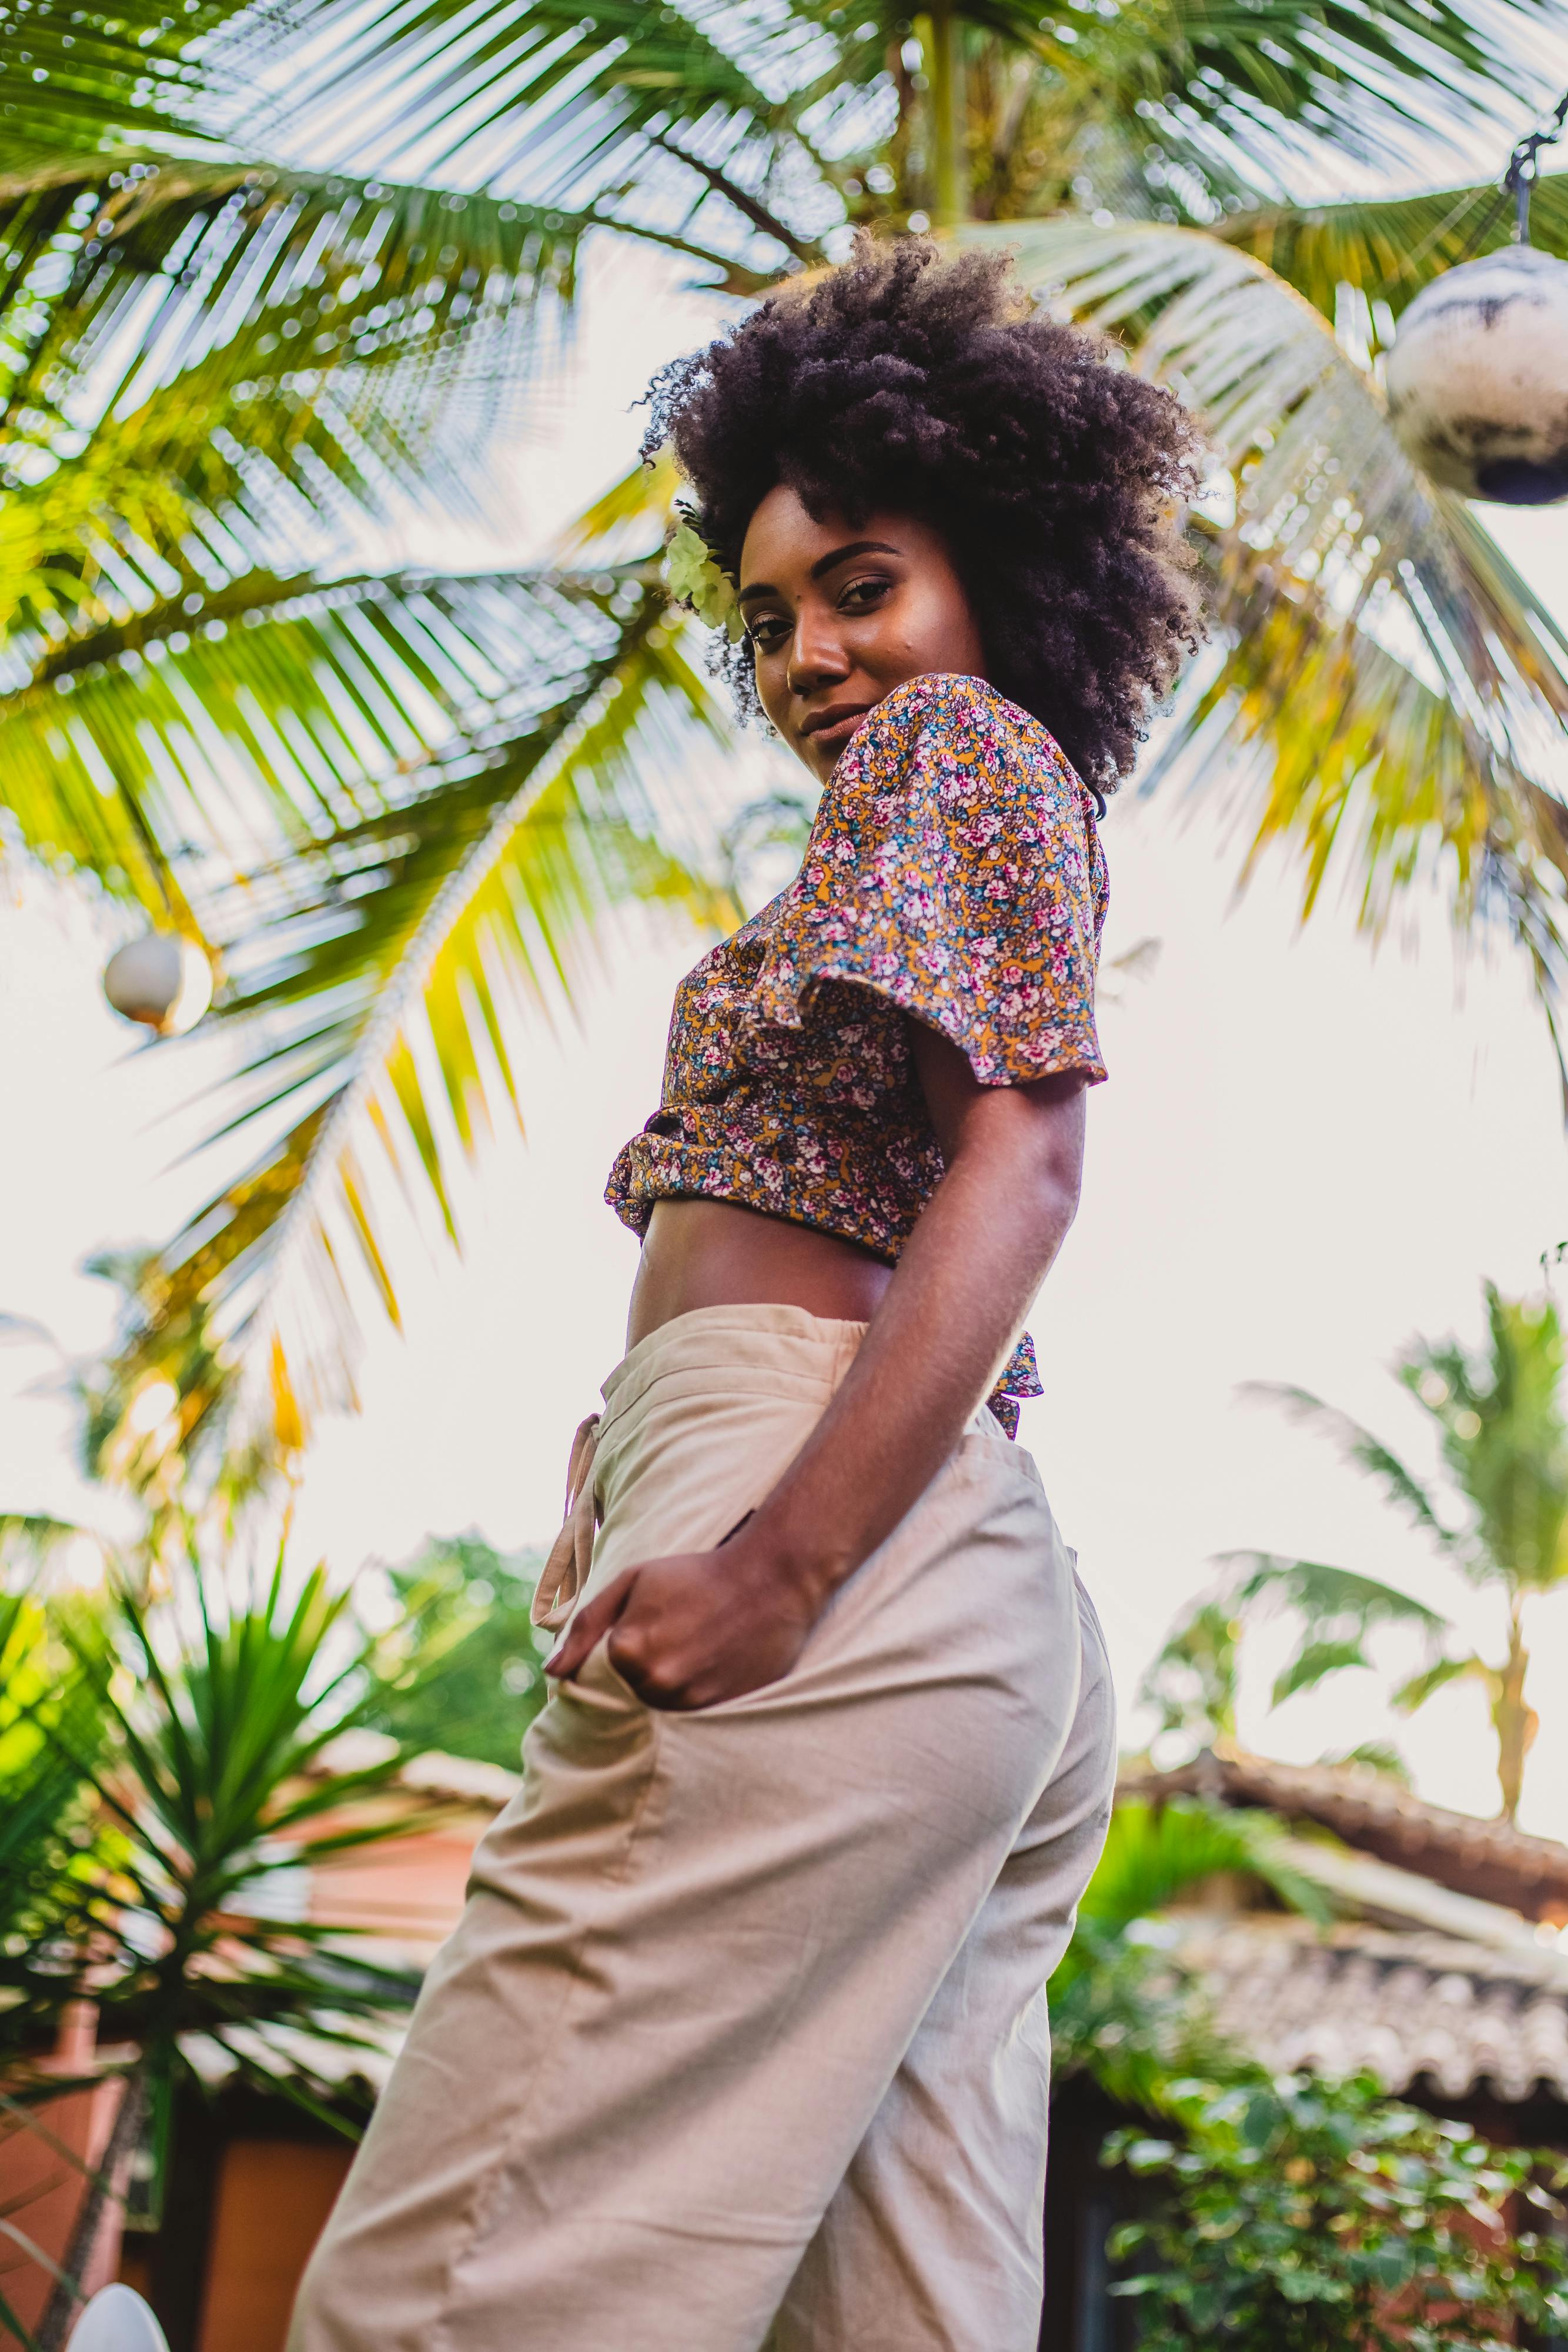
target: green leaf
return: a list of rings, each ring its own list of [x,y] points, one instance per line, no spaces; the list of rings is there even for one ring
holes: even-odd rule
[[[1439,1691],[1458,1680],[1479,1680],[1490,1699],[1494,1696],[1499,1678],[1495,1669],[1490,1668],[1482,1659],[1473,1654],[1443,1657],[1401,1685],[1391,1696],[1391,1703],[1400,1713],[1414,1713]]]
[[[1218,1556],[1232,1573],[1234,1605],[1248,1607],[1263,1599],[1296,1609],[1315,1627],[1340,1621],[1364,1633],[1382,1624],[1412,1625],[1434,1636],[1447,1628],[1448,1619],[1417,1599],[1385,1582],[1320,1562],[1241,1549]]]
[[[1416,1525],[1433,1537],[1445,1550],[1452,1549],[1461,1538],[1444,1523],[1427,1487],[1382,1441],[1357,1422],[1300,1387],[1279,1383],[1250,1382],[1243,1385],[1242,1395],[1279,1404],[1291,1421],[1317,1429],[1335,1442],[1348,1459],[1383,1486],[1390,1499],[1405,1509]],[[1343,1571],[1323,1570],[1323,1575],[1337,1575]]]
[[[1367,1669],[1371,1664],[1361,1642],[1356,1638],[1305,1640],[1276,1678],[1270,1693],[1270,1706],[1277,1708],[1293,1696],[1317,1688],[1333,1674],[1348,1669]]]

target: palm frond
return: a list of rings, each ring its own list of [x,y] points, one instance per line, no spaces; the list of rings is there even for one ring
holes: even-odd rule
[[[277,861],[314,848],[321,869],[313,888],[329,891],[334,859],[341,862],[340,903],[364,886],[351,872],[382,864],[396,823],[373,841],[356,829],[404,810],[433,764],[500,745],[511,722],[570,688],[594,650],[585,633],[628,588],[621,573],[600,593],[580,578],[497,573],[460,577],[363,574],[330,584],[253,572],[204,593],[162,596],[146,611],[82,634],[40,658],[34,675],[0,706],[0,740],[15,818],[29,847],[91,871],[110,889],[155,909],[167,890],[182,887],[175,867],[202,866],[210,895],[227,887],[239,894],[221,918],[230,947],[282,912],[278,895],[291,887]],[[629,593],[641,611],[647,593],[632,578]]]
[[[1460,1656],[1444,1656],[1408,1679],[1391,1694],[1391,1703],[1400,1713],[1414,1713],[1439,1691],[1460,1680],[1476,1680],[1481,1683],[1490,1701],[1495,1699],[1500,1676],[1476,1654]]]
[[[174,16],[158,0],[117,0],[113,9],[68,7],[60,0],[37,0],[28,11],[13,10],[0,29],[0,58],[6,95],[0,124],[0,175],[57,162],[67,152],[91,152],[152,131],[172,144],[195,147],[220,135],[224,120],[238,110],[244,92],[205,56],[217,35],[245,13],[246,0],[198,0]]]
[[[1367,1637],[1379,1627],[1392,1625],[1419,1632],[1433,1648],[1448,1630],[1448,1618],[1396,1587],[1326,1563],[1254,1550],[1237,1550],[1218,1556],[1222,1574],[1217,1590],[1200,1600],[1177,1622],[1145,1678],[1139,1698],[1162,1709],[1162,1731],[1181,1731],[1204,1742],[1233,1736],[1239,1643],[1245,1627],[1277,1611],[1288,1611],[1300,1620],[1297,1638],[1271,1688],[1270,1706],[1276,1707],[1343,1670],[1368,1667]]]
[[[40,1727],[87,1822],[88,1835],[53,1847],[35,1870],[34,1935],[0,1939],[0,2045],[16,2063],[46,2042],[65,2005],[89,1985],[110,2041],[136,2043],[138,2094],[168,2121],[174,2085],[215,2049],[245,2077],[352,2133],[355,2125],[340,2082],[322,2080],[324,2056],[384,2058],[386,2022],[413,2001],[416,1973],[373,1958],[357,1931],[281,1916],[270,1888],[280,1874],[441,1821],[445,1808],[399,1782],[407,1750],[385,1738],[371,1759],[336,1767],[329,1744],[372,1711],[384,1671],[418,1682],[417,1631],[407,1618],[378,1637],[350,1624],[347,1593],[331,1594],[319,1568],[287,1597],[281,1557],[267,1587],[246,1605],[229,1606],[211,1569],[187,1570],[179,1606],[154,1621],[123,1592],[107,1601],[112,1644],[79,1643],[76,1674],[94,1702],[86,1731],[55,1712]],[[168,2128],[153,2134],[166,2165]]]
[[[672,452],[666,446],[653,461],[634,465],[589,504],[561,532],[553,551],[556,562],[568,569],[586,568],[586,563],[643,556],[663,542],[674,516],[680,478]]]
[[[1483,26],[1468,8],[1302,8],[1296,0],[1263,0],[1241,10],[1220,0],[1162,0],[1097,17],[1091,11],[1034,20],[1023,7],[972,11],[1019,45],[1030,44],[1047,61],[1028,98],[1014,97],[1003,142],[1015,151],[1014,187],[995,216],[1037,214],[1070,202],[1166,219],[1225,224],[1225,211],[1258,206],[1262,190],[1282,199],[1292,185],[1322,182],[1331,154],[1340,174],[1346,157],[1390,169],[1425,169],[1434,131],[1493,130],[1500,148],[1512,134],[1518,103],[1549,102],[1537,58],[1542,29],[1563,21],[1556,3],[1494,10]],[[1035,170],[1016,175],[1018,149]]]
[[[591,221],[476,196],[195,162],[166,163],[157,173],[107,189],[99,165],[57,166],[49,188],[13,190],[11,300],[0,287],[0,357],[13,353],[0,435],[6,495],[0,508],[0,689],[69,691],[84,669],[177,632],[183,614],[265,601],[276,575],[317,565],[414,501],[477,512],[473,487],[486,438],[515,407],[534,354],[570,309],[579,247]],[[57,289],[42,303],[34,284],[47,265]]]
[[[1218,1556],[1230,1576],[1229,1591],[1232,1607],[1247,1608],[1265,1600],[1296,1610],[1316,1629],[1341,1622],[1363,1633],[1383,1624],[1405,1624],[1435,1635],[1446,1629],[1447,1618],[1415,1598],[1381,1580],[1321,1562],[1253,1550],[1237,1550]]]
[[[1389,309],[1389,324],[1424,285],[1461,260],[1507,245],[1513,233],[1513,205],[1493,181],[1392,198],[1361,198],[1337,203],[1270,206],[1235,214],[1214,223],[1213,235],[1255,257],[1331,320],[1343,312],[1343,288]],[[1537,183],[1531,205],[1531,239],[1541,249],[1568,257],[1568,173],[1556,173]],[[1374,344],[1389,339],[1375,319],[1366,319],[1362,331]]]
[[[1183,1733],[1199,1748],[1235,1737],[1241,1625],[1229,1593],[1202,1599],[1176,1622],[1145,1675],[1138,1695],[1140,1704],[1158,1708],[1162,1734]]]
[[[47,1937],[62,1914],[57,1893],[60,1880],[73,1872],[81,1845],[84,1811],[79,1773],[59,1752],[61,1734],[90,1761],[102,1745],[104,1727],[88,1674],[62,1638],[62,1615],[26,1592],[0,1592],[0,1948]],[[94,1648],[86,1628],[78,1624],[84,1652]]]
[[[1279,1708],[1294,1696],[1317,1689],[1329,1676],[1345,1670],[1369,1670],[1371,1662],[1360,1637],[1305,1639],[1276,1677],[1270,1692],[1270,1707]]]
[[[1429,140],[1435,112],[1496,124],[1506,118],[1508,100],[1528,99],[1542,88],[1536,45],[1542,27],[1563,22],[1553,4],[1493,9],[1483,21],[1475,7],[1401,0],[1370,12],[1342,0],[1308,10],[1292,0],[1268,0],[1238,8],[1230,0],[1179,0],[1179,5],[1158,12],[1166,39],[1147,46],[1150,79],[1178,58],[1186,69],[1178,78],[1188,106],[1205,110],[1217,131],[1249,118],[1260,132],[1276,125],[1298,125],[1345,150],[1386,161],[1389,130],[1400,123]],[[1144,99],[1161,105],[1172,83],[1167,77],[1163,89],[1145,87]]]
[[[1303,870],[1302,913],[1312,910],[1334,856],[1355,881],[1363,922],[1381,926],[1399,895],[1444,860],[1458,923],[1500,908],[1526,950],[1548,1009],[1567,968],[1568,811],[1550,782],[1568,724],[1568,637],[1508,564],[1468,507],[1426,482],[1392,434],[1375,383],[1338,344],[1325,319],[1255,257],[1204,234],[1156,225],[1058,223],[963,231],[966,241],[1010,244],[1040,296],[1127,336],[1141,368],[1171,382],[1197,410],[1236,489],[1237,524],[1213,536],[1213,602],[1228,656],[1208,686],[1178,710],[1149,782],[1197,748],[1211,761],[1228,746],[1257,794],[1259,812],[1244,874],[1271,841],[1288,843]]]
[[[348,160],[373,156],[377,166],[517,192],[545,205],[600,204],[628,224],[687,236],[700,215],[714,219],[718,252],[737,258],[758,229],[784,252],[800,250],[800,237],[770,186],[803,111],[842,79],[843,46],[801,11],[747,21],[715,5],[643,7],[634,0],[611,0],[589,20],[559,0],[515,0],[479,15],[463,0],[402,0],[371,10],[340,0],[314,21],[311,68],[288,91],[269,136],[282,149],[330,146]],[[857,46],[880,62],[881,39]]]
[[[220,351],[229,353],[228,381],[254,378],[303,404],[344,370],[384,404],[390,377],[407,410],[409,379],[422,371],[447,390],[478,368],[491,390],[520,372],[517,331],[545,300],[570,303],[580,247],[596,217],[473,193],[280,167],[266,161],[174,157],[129,149],[0,178],[0,230],[13,297],[36,282],[47,255],[52,280],[46,331],[25,343],[29,404],[47,385],[50,409],[74,422],[85,400],[97,418],[112,408],[133,409]],[[210,415],[164,420],[174,445],[217,422]]]
[[[1381,1440],[1353,1418],[1298,1386],[1285,1383],[1252,1382],[1243,1384],[1241,1394],[1280,1405],[1293,1422],[1317,1429],[1333,1440],[1346,1457],[1382,1485],[1392,1499],[1448,1551],[1461,1544],[1462,1533],[1446,1526],[1427,1487]]]
[[[444,698],[442,744],[362,782],[363,814],[299,838],[284,856],[236,884],[214,909],[214,941],[230,974],[217,1013],[256,1041],[224,1132],[248,1129],[266,1137],[249,1168],[201,1212],[160,1258],[161,1323],[201,1309],[225,1337],[222,1380],[240,1383],[242,1428],[272,1417],[302,1434],[317,1410],[349,1396],[361,1280],[395,1321],[399,1299],[385,1229],[385,1178],[456,1237],[451,1179],[498,1115],[521,1116],[508,1040],[517,1015],[570,992],[596,922],[617,902],[664,902],[709,927],[734,916],[730,902],[694,866],[701,819],[660,803],[657,779],[687,770],[695,740],[725,727],[708,687],[690,667],[655,580],[633,567],[579,583],[573,637],[571,582],[431,583],[378,608],[389,648],[402,628]],[[486,692],[457,698],[451,681],[464,644],[494,657]],[[671,848],[684,824],[694,853]]]
[[[340,5],[317,20],[314,67],[294,91],[274,137],[416,171],[521,190],[546,202],[604,201],[635,234],[700,236],[719,270],[742,263],[761,232],[774,258],[807,257],[844,217],[899,216],[929,175],[929,125],[903,56],[910,20],[880,5],[854,21],[821,0],[771,11],[724,9],[708,0],[642,11],[622,0],[584,20],[556,0],[522,0],[477,18],[463,0],[423,0],[367,12]],[[1109,149],[1118,152],[1120,176],[1137,175],[1150,152],[1176,166],[1166,193],[1190,180],[1209,203],[1281,187],[1282,169],[1337,150],[1387,163],[1391,138],[1416,157],[1436,115],[1453,128],[1499,121],[1500,106],[1540,93],[1535,50],[1540,25],[1558,18],[1556,0],[1492,8],[1484,26],[1448,0],[1367,10],[1268,0],[1242,11],[1212,0],[1158,0],[1062,24],[1017,0],[972,0],[962,13],[975,86],[996,66],[1008,92],[976,149],[1038,152],[1053,204],[1065,184],[1054,168],[1071,146],[1068,177],[1094,176],[1099,202],[1121,203],[1120,188],[1102,193]],[[885,152],[890,135],[903,190],[878,198],[855,175]]]

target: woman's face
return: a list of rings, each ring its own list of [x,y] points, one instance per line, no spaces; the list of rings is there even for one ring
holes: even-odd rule
[[[789,747],[824,782],[867,714],[902,682],[934,673],[987,676],[979,631],[943,540],[927,526],[904,514],[877,511],[856,528],[831,513],[813,520],[793,489],[780,485],[768,493],[752,517],[741,553],[739,599],[753,647],[758,693],[767,716]]]

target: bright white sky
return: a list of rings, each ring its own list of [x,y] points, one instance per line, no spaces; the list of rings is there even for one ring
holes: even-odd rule
[[[1552,1055],[1521,966],[1502,942],[1458,967],[1434,905],[1376,956],[1335,904],[1299,933],[1290,880],[1268,872],[1235,904],[1236,845],[1201,798],[1114,805],[1107,835],[1113,887],[1107,958],[1152,935],[1164,943],[1156,971],[1103,1015],[1112,1082],[1093,1097],[1086,1206],[1033,1319],[1048,1396],[1025,1411],[1024,1433],[1106,1622],[1125,1711],[1168,1623],[1228,1547],[1263,1546],[1389,1576],[1463,1615],[1471,1639],[1496,1644],[1496,1611],[1455,1590],[1418,1540],[1328,1448],[1236,1393],[1250,1379],[1297,1381],[1352,1411],[1427,1466],[1422,1420],[1385,1369],[1411,1333],[1479,1335],[1482,1276],[1518,1291],[1539,1284],[1541,1254],[1568,1237],[1568,1167]],[[466,1256],[417,1257],[406,1268],[407,1336],[374,1333],[364,1367],[362,1416],[329,1426],[310,1459],[298,1520],[301,1559],[325,1554],[339,1573],[415,1549],[425,1533],[476,1528],[507,1549],[554,1532],[569,1435],[619,1353],[635,1245],[600,1202],[612,1153],[655,1104],[669,996],[696,944],[632,929],[621,934],[574,1029],[530,1034],[521,1050],[529,1139],[497,1142],[465,1204]],[[0,1308],[39,1318],[71,1352],[103,1344],[109,1294],[77,1271],[93,1247],[167,1234],[206,1181],[175,1160],[202,1118],[181,1108],[222,1065],[200,1036],[179,1053],[134,1054],[98,991],[103,956],[123,932],[70,892],[31,882],[0,917],[0,1097],[11,1106],[0,1233]],[[434,561],[515,560],[631,460],[639,425],[628,408],[658,362],[709,334],[720,312],[657,266],[619,252],[591,268],[577,352],[509,467],[523,517],[515,534],[465,546],[423,541]],[[67,1410],[36,1387],[52,1361],[40,1347],[0,1353],[0,1507],[80,1510]],[[1300,1759],[1390,1732],[1381,1680],[1360,1675],[1268,1717],[1269,1636],[1250,1664],[1244,1735],[1275,1753]],[[1458,1689],[1397,1732],[1429,1797],[1485,1813],[1497,1804],[1480,1698]],[[1528,1824],[1568,1836],[1568,1597],[1538,1606],[1533,1696],[1545,1721],[1525,1801]],[[1500,518],[1509,551],[1568,614],[1568,509]]]

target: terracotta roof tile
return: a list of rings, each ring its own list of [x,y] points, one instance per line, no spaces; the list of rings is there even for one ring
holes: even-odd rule
[[[1260,1914],[1184,1921],[1177,1953],[1201,1975],[1228,2033],[1270,2068],[1343,2075],[1367,2067],[1397,2094],[1423,2076],[1453,2099],[1488,2089],[1508,2104],[1521,2103],[1540,2090],[1568,2103],[1568,1959],[1553,1949],[1504,1953],[1433,1934],[1400,1934],[1357,1922],[1343,1922],[1323,1932],[1299,1919]]]
[[[1134,1766],[1124,1770],[1122,1790],[1153,1795],[1207,1794],[1233,1805],[1268,1808],[1293,1820],[1317,1822],[1355,1848],[1458,1892],[1508,1906],[1531,1919],[1568,1923],[1568,1845],[1521,1832],[1497,1819],[1481,1819],[1425,1803],[1386,1775],[1337,1766],[1294,1766],[1238,1751],[1205,1754],[1173,1771]]]

